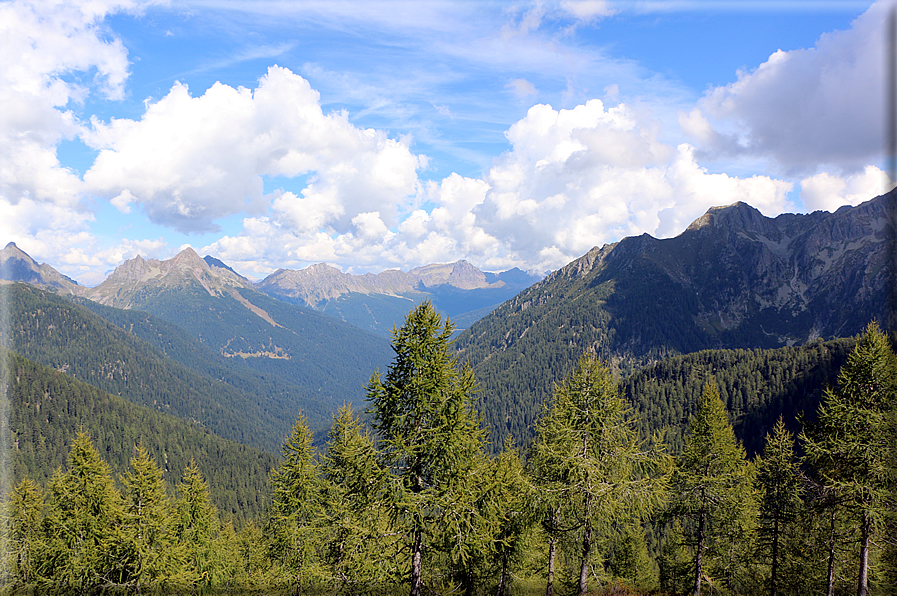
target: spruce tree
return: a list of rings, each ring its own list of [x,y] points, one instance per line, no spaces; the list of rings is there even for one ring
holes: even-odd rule
[[[384,380],[376,371],[367,386],[367,398],[371,403],[369,410],[374,415],[374,427],[379,433],[381,451],[395,481],[395,515],[408,526],[408,539],[411,558],[411,596],[421,596],[423,586],[423,556],[425,544],[449,526],[460,535],[456,543],[463,544],[465,536],[475,529],[467,516],[455,516],[466,511],[471,496],[464,489],[467,474],[474,468],[481,453],[485,435],[473,410],[473,396],[477,386],[470,367],[465,364],[459,372],[457,358],[450,355],[449,344],[455,326],[448,320],[444,320],[427,300],[407,313],[403,327],[392,330],[394,357]]]
[[[592,561],[594,543],[597,538],[610,535],[614,526],[620,522],[636,520],[648,515],[662,504],[669,476],[666,457],[660,445],[649,449],[639,437],[629,408],[622,398],[609,368],[592,355],[586,354],[580,360],[574,372],[556,387],[553,402],[538,423],[534,458],[546,476],[542,485],[549,491],[557,492],[563,506],[575,508],[574,516],[582,530],[579,582],[579,594],[586,594],[588,590],[588,574]]]
[[[717,570],[731,582],[731,566],[738,563],[733,547],[746,547],[745,540],[749,537],[755,505],[752,493],[753,467],[747,462],[744,450],[737,442],[715,382],[706,383],[697,411],[690,421],[690,434],[686,439],[685,448],[677,459],[670,492],[672,515],[691,521],[691,535],[694,548],[691,588],[693,596],[699,596],[707,569],[707,554],[716,555]]]
[[[870,549],[889,514],[895,510],[894,485],[897,475],[892,458],[894,445],[893,418],[897,409],[897,359],[884,332],[873,322],[865,330],[839,373],[837,389],[826,390],[819,408],[817,422],[801,435],[808,461],[817,471],[823,484],[841,504],[854,514],[859,535],[859,565],[857,583],[857,596],[866,596],[869,590],[870,578]]]

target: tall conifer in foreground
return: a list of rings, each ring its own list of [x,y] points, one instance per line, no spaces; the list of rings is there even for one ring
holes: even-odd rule
[[[82,430],[77,435],[70,450],[68,471],[58,470],[50,480],[48,488],[49,500],[46,525],[47,549],[45,577],[62,589],[89,591],[103,586],[121,583],[124,569],[118,556],[122,545],[122,513],[121,498],[114,485],[109,466],[100,456],[87,433]]]
[[[894,487],[897,476],[891,456],[894,447],[893,420],[897,406],[897,359],[884,334],[874,322],[867,327],[839,374],[837,390],[825,390],[816,425],[800,435],[809,460],[817,471],[823,483],[854,516],[859,532],[859,566],[857,582],[857,595],[868,595],[870,580],[870,549],[888,515],[895,510]]]
[[[739,563],[733,552],[723,553],[723,547],[745,547],[753,521],[754,499],[752,494],[753,468],[746,460],[745,452],[736,439],[715,383],[710,381],[705,387],[698,409],[690,422],[691,434],[687,437],[684,450],[677,459],[671,487],[671,513],[692,522],[685,530],[691,535],[694,548],[691,589],[694,596],[699,596],[708,566],[706,558],[709,553],[716,556],[722,573],[728,576],[733,564]]]
[[[195,461],[191,459],[183,474],[178,490],[179,496],[176,502],[175,523],[175,531],[180,544],[185,546],[187,563],[179,576],[178,581],[184,583],[197,583],[203,586],[211,586],[214,580],[215,564],[214,540],[218,533],[220,525],[217,510],[211,502],[208,485],[198,469]]]
[[[396,579],[394,571],[397,550],[390,526],[385,477],[386,472],[379,463],[377,451],[370,436],[347,404],[338,410],[327,438],[327,450],[321,462],[320,468],[323,485],[322,504],[322,551],[333,583],[356,594]]]
[[[458,544],[464,544],[465,534],[474,529],[464,514],[472,497],[463,491],[467,474],[476,463],[483,447],[485,435],[473,410],[473,396],[478,386],[470,368],[466,363],[459,372],[457,358],[450,355],[448,346],[455,326],[448,320],[444,320],[426,300],[408,313],[403,326],[392,331],[395,357],[384,379],[375,371],[367,387],[367,396],[384,459],[394,478],[394,512],[398,519],[407,525],[411,563],[411,596],[421,596],[423,587],[423,555],[426,542],[450,525],[459,535]],[[455,553],[463,558],[466,552]]]
[[[639,438],[635,425],[609,368],[590,353],[581,358],[575,371],[556,386],[553,402],[538,424],[534,455],[537,467],[547,475],[543,487],[550,491],[556,491],[564,508],[569,508],[582,530],[579,583],[579,593],[583,595],[588,592],[588,578],[596,538],[609,536],[612,526],[647,516],[662,504],[668,480],[666,457],[662,449],[648,449]]]
[[[301,413],[295,422],[290,436],[285,439],[281,450],[283,460],[271,474],[272,506],[268,528],[271,535],[272,558],[280,562],[286,572],[292,576],[296,592],[301,592],[305,581],[313,576],[312,567],[319,537],[318,515],[321,509],[321,483],[312,442],[312,436],[305,417]]]
[[[131,551],[129,580],[139,590],[143,587],[154,585],[163,585],[174,580],[179,568],[184,563],[183,548],[177,545],[174,531],[173,508],[167,495],[161,471],[141,440],[137,447],[137,453],[131,460],[131,470],[120,477],[124,488],[124,529],[126,541]]]
[[[803,487],[801,480],[799,466],[795,459],[793,449],[794,437],[785,427],[783,420],[780,416],[774,428],[767,436],[765,449],[762,455],[757,461],[757,473],[756,480],[760,495],[759,524],[758,530],[760,546],[769,560],[769,596],[790,592],[782,586],[783,562],[788,562],[788,540],[792,535],[794,525],[803,505],[802,499]]]

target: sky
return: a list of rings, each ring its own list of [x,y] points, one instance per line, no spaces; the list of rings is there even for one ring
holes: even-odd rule
[[[846,0],[573,0],[521,2],[478,0],[83,0],[0,1],[0,236],[86,286],[96,285],[127,258],[169,258],[187,246],[215,257],[252,279],[324,261],[352,274],[465,259],[486,272],[519,268],[540,274],[560,267],[595,247],[645,232],[659,238],[676,236],[710,207],[744,201],[771,217],[786,212],[831,211],[868,200],[890,188],[884,169],[884,19],[894,4]]]

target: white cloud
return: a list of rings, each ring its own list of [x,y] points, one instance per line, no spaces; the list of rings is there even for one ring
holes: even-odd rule
[[[192,97],[186,86],[177,83],[165,97],[149,106],[140,121],[112,120],[109,124],[94,122],[95,131],[86,140],[101,152],[83,180],[93,191],[104,195],[134,197],[153,221],[186,231],[215,229],[214,219],[239,212],[262,213],[270,200],[280,221],[303,231],[328,226],[342,233],[350,228],[352,216],[360,212],[378,211],[393,226],[403,205],[412,205],[419,186],[416,170],[426,165],[426,157],[410,153],[408,138],[391,139],[382,131],[354,127],[345,113],[323,114],[317,93],[306,80],[286,69],[274,66],[261,78],[255,91],[216,83],[199,97]],[[309,175],[308,184],[299,195],[289,192],[263,197],[263,175],[290,177]]]
[[[518,99],[526,100],[536,96],[538,92],[534,84],[522,78],[518,78],[510,81],[506,86],[506,88],[510,89]]]
[[[755,155],[773,157],[784,172],[811,173],[821,164],[847,171],[857,171],[880,155],[883,145],[883,41],[884,16],[889,3],[879,1],[854,21],[850,29],[823,34],[812,48],[790,51],[777,51],[755,70],[739,72],[737,82],[711,90],[700,104],[701,110],[715,120],[722,133],[719,137],[709,135],[695,113],[679,121],[686,132],[699,137],[709,144],[706,149],[727,152],[733,148],[731,143],[718,143],[722,139],[736,140],[741,151]]]
[[[589,20],[611,16],[617,12],[607,0],[566,0],[561,2],[561,7],[579,19],[584,20]]]
[[[843,177],[824,172],[801,180],[801,187],[800,196],[807,211],[823,210],[833,212],[843,205],[857,205],[883,193],[890,189],[890,182],[886,174],[878,168],[870,165],[858,174]]]
[[[120,99],[124,93],[124,83],[128,75],[127,52],[120,41],[103,28],[102,21],[107,14],[123,10],[139,10],[143,3],[134,1],[76,2],[53,0],[21,1],[0,3],[0,146],[0,198],[12,204],[24,199],[42,201],[73,207],[80,201],[81,181],[75,173],[59,164],[55,149],[63,139],[75,137],[80,129],[80,124],[69,109],[70,105],[83,102],[93,89],[108,99]],[[93,80],[85,83],[72,74],[92,72]]]
[[[258,277],[271,272],[277,266],[303,268],[307,263],[325,261],[354,271],[381,270],[392,265],[406,269],[430,262],[445,262],[466,258],[482,267],[498,270],[516,266],[535,271],[558,268],[597,245],[644,232],[663,237],[677,234],[712,206],[744,201],[773,216],[793,207],[787,202],[792,183],[761,176],[742,178],[709,172],[698,164],[692,145],[669,146],[657,141],[657,127],[624,104],[606,108],[600,100],[594,100],[570,110],[556,110],[546,105],[535,106],[506,132],[512,148],[497,159],[481,180],[454,174],[425,186],[423,207],[410,211],[398,225],[391,225],[376,211],[361,210],[344,213],[352,225],[340,233],[311,223],[303,228],[290,224],[276,200],[268,218],[246,218],[241,234],[224,238],[205,249],[230,263],[246,263]],[[311,203],[308,208],[297,207],[310,221],[325,221],[329,215],[316,216]],[[292,194],[288,200],[295,203],[302,201]]]

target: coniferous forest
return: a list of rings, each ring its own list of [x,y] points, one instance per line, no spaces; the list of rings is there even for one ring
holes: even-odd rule
[[[873,322],[855,339],[768,351],[707,351],[662,362],[620,382],[606,363],[586,352],[542,408],[532,436],[506,437],[501,446],[489,445],[488,431],[475,407],[479,388],[471,368],[449,348],[454,327],[426,302],[412,310],[393,335],[394,359],[386,372],[374,371],[367,385],[367,410],[339,409],[323,444],[316,444],[307,420],[299,415],[266,479],[227,501],[217,494],[225,480],[208,478],[213,446],[182,462],[189,449],[167,450],[144,428],[122,431],[127,446],[112,449],[109,437],[97,437],[83,426],[55,471],[41,474],[62,457],[39,452],[13,453],[16,483],[3,506],[3,585],[8,592],[221,592],[456,594],[894,594],[897,582],[897,360],[890,340]],[[88,389],[60,387],[59,375],[12,354],[7,362],[21,401],[35,407],[49,396]],[[246,452],[241,459],[253,479],[265,458]],[[39,378],[43,391],[23,393],[22,377]],[[228,445],[220,444],[217,457],[230,458]],[[143,426],[170,424],[161,417]],[[262,493],[259,505],[245,495]],[[127,465],[113,456],[127,451]],[[98,391],[90,399],[113,398]]]

